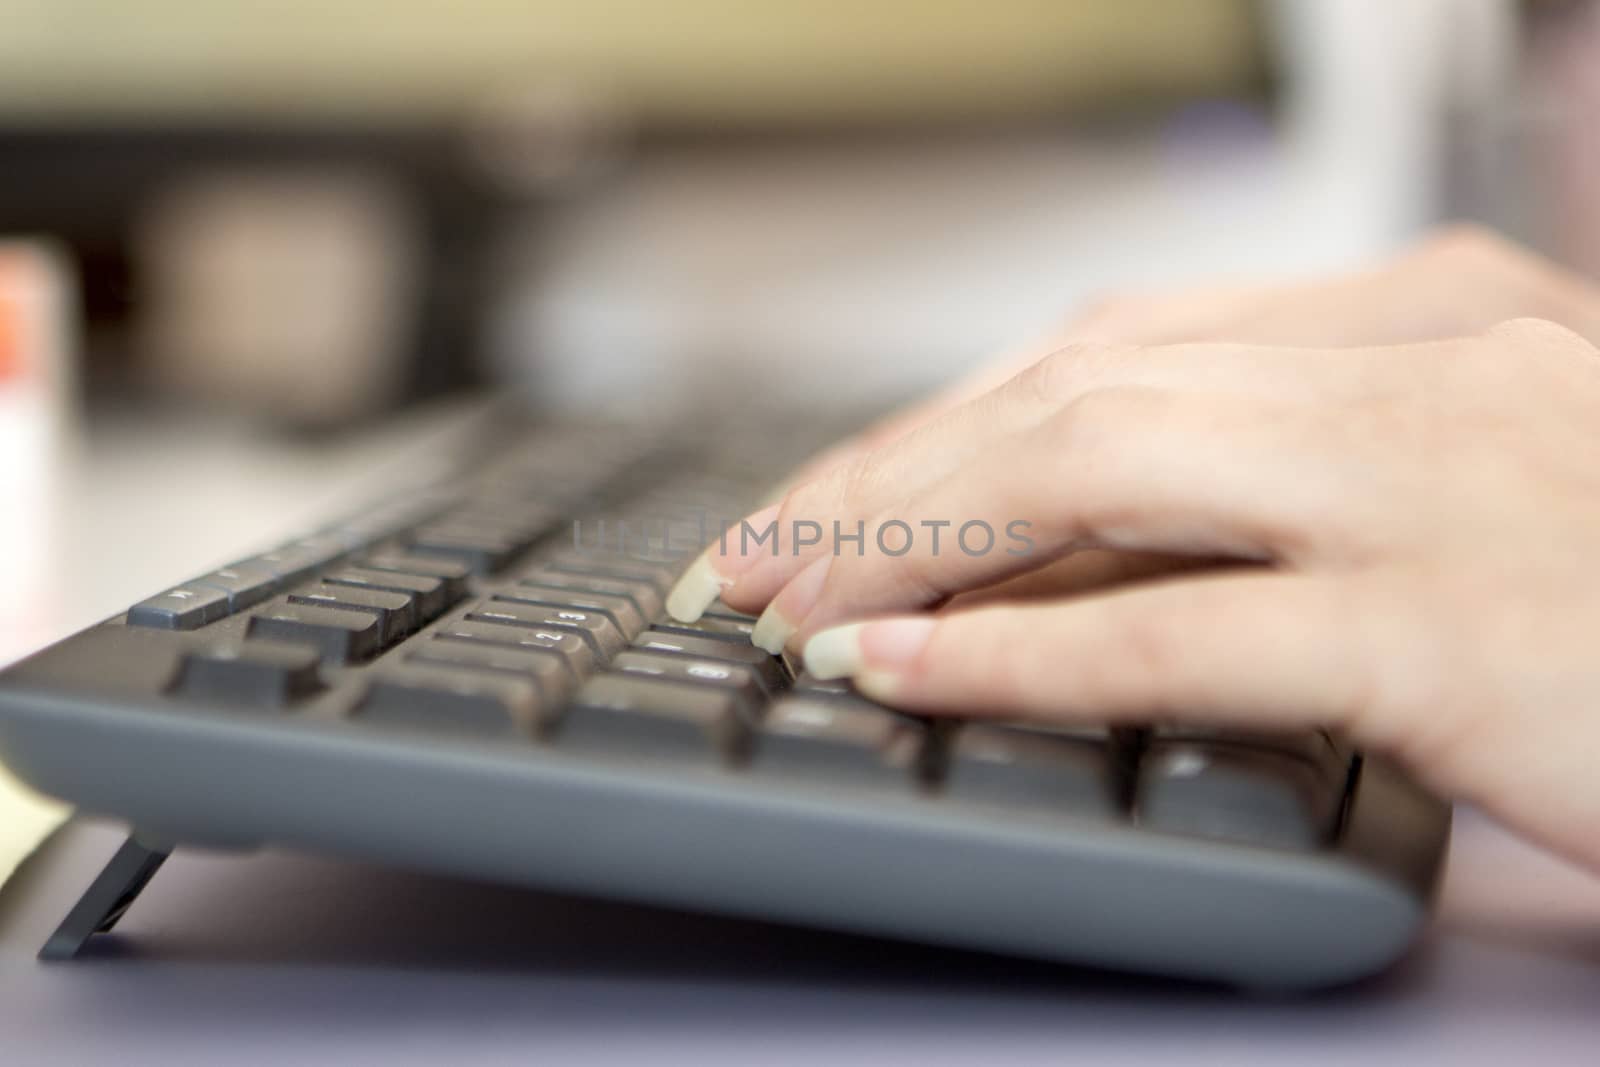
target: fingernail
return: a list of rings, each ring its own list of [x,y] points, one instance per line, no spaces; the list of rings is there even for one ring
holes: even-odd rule
[[[824,630],[813,636],[805,645],[803,656],[806,669],[819,679],[828,680],[849,677],[861,669],[863,661],[859,638],[866,623],[853,623]]]
[[[808,565],[785,586],[763,612],[752,631],[751,638],[753,644],[774,655],[781,653],[789,640],[820,598],[832,560],[832,555],[824,555]]]
[[[670,592],[665,605],[669,615],[678,621],[687,623],[697,621],[708,607],[720,596],[723,589],[732,584],[733,579],[723,577],[713,568],[708,554],[701,554],[681,577]]]
[[[874,690],[886,687],[918,658],[937,624],[934,618],[913,617],[849,624],[822,631],[809,640],[803,652],[806,668],[821,679],[829,680],[848,676],[856,678],[858,684],[870,682]]]
[[[706,549],[679,579],[669,594],[665,606],[669,615],[681,622],[696,622],[705,611],[758,557],[754,551],[747,555],[739,553],[744,540],[738,534],[739,527],[735,526],[733,532]],[[773,506],[757,512],[743,521],[759,531],[777,518],[778,508]],[[732,550],[724,554],[721,549],[725,542]]]

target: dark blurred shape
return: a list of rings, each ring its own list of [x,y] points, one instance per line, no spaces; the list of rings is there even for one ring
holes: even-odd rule
[[[315,352],[228,350],[241,329],[219,319],[242,312],[240,286],[229,287],[223,246],[233,242],[247,283],[276,271],[291,276],[314,269],[315,249],[303,260],[288,243],[296,214],[314,229],[319,210],[340,216],[339,197],[363,204],[364,222],[343,216],[347,232],[321,244],[326,256],[354,261],[337,286],[357,283],[360,265],[388,244],[406,261],[388,277],[364,280],[390,289],[370,296],[392,320],[364,325],[373,336],[349,339],[348,351],[321,353],[329,361],[384,344],[383,366],[366,368],[380,377],[367,389],[347,392],[344,404],[299,404],[294,397],[318,393],[317,382],[257,392],[259,373],[229,380],[225,366],[211,367],[194,384],[199,392],[297,422],[331,422],[380,409],[393,401],[469,382],[483,282],[478,251],[495,209],[445,132],[317,127],[296,128],[134,128],[16,129],[0,132],[0,231],[51,233],[66,243],[83,265],[90,371],[104,387],[148,386],[152,366],[176,370],[213,354],[221,362],[253,356],[305,368]],[[248,314],[291,318],[318,313],[267,288]],[[259,212],[268,215],[253,247],[243,230]],[[141,346],[177,340],[181,350],[153,356]],[[353,292],[317,293],[336,307]],[[209,277],[217,291],[206,294],[197,283]],[[323,329],[321,338],[363,326]],[[305,295],[316,290],[302,284],[284,288]],[[376,244],[341,248],[341,240]],[[211,319],[215,337],[200,327]],[[265,248],[277,229],[279,244]]]
[[[594,189],[640,154],[746,140],[864,138],[1116,114],[1151,103],[1255,93],[1265,81],[1260,11],[1252,0],[1013,1],[934,8],[910,0],[826,1],[794,8],[710,0],[598,7],[550,1],[511,6],[480,0],[454,5],[298,0],[259,11],[164,0],[133,7],[0,6],[0,232],[52,233],[68,245],[84,271],[91,385],[119,399],[143,393],[223,404],[298,426],[337,426],[410,399],[484,379],[485,334],[508,244],[536,240],[541,214]]]

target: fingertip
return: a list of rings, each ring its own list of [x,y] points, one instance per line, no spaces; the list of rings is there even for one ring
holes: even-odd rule
[[[803,658],[807,670],[821,680],[833,680],[854,676],[863,665],[860,637],[866,623],[852,623],[823,630],[811,637],[805,644]]]
[[[710,554],[706,553],[699,556],[679,579],[669,594],[665,605],[667,613],[677,621],[688,623],[697,622],[710,605],[719,598],[725,588],[732,584],[732,579],[726,578],[717,572],[711,561]]]
[[[806,643],[804,656],[807,669],[821,678],[853,677],[859,686],[865,683],[881,690],[899,688],[901,679],[917,663],[939,623],[935,617],[911,616],[845,624],[820,631]]]
[[[797,624],[789,618],[773,604],[763,611],[752,630],[750,637],[752,644],[773,655],[781,654],[790,639],[798,628]]]

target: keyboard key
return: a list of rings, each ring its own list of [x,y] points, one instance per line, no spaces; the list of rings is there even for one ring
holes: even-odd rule
[[[663,619],[655,624],[654,629],[660,632],[702,637],[736,643],[749,644],[754,623],[725,617],[704,616],[693,623],[683,623],[670,618]]]
[[[500,591],[496,599],[510,600],[552,608],[572,608],[597,612],[607,617],[619,631],[624,640],[630,640],[644,629],[645,620],[632,599],[625,596],[549,586],[524,581],[515,586]]]
[[[171,630],[193,630],[224,617],[229,613],[229,595],[225,590],[199,585],[191,585],[174,589],[136,604],[130,609],[127,621],[129,625]]]
[[[929,731],[914,720],[874,707],[788,697],[770,708],[755,744],[752,768],[814,782],[874,783],[900,789],[911,787],[930,774],[931,752]]]
[[[323,584],[407,594],[413,597],[414,625],[421,626],[435,619],[451,606],[446,581],[436,576],[397,573],[365,568],[346,568],[324,576]]]
[[[333,538],[308,538],[257,555],[238,562],[233,567],[256,567],[269,571],[279,580],[280,586],[292,585],[304,580],[342,556],[347,549]]]
[[[548,568],[542,568],[525,578],[522,584],[537,589],[559,589],[567,591],[579,591],[625,597],[631,601],[641,618],[647,621],[656,617],[663,608],[661,596],[652,583],[624,578],[610,578],[597,575],[582,575],[563,572]]]
[[[365,557],[358,562],[361,569],[379,571],[410,576],[423,576],[435,578],[443,583],[446,601],[452,605],[468,593],[468,578],[472,571],[467,565],[459,561],[436,557],[387,554],[378,554]]]
[[[1351,754],[1326,733],[1318,730],[1304,730],[1289,732],[1274,732],[1167,724],[1148,731],[1148,739],[1158,741],[1213,743],[1240,745],[1304,759],[1320,768],[1325,773],[1341,781],[1347,776]]]
[[[808,671],[801,671],[796,677],[792,687],[793,694],[814,699],[861,699],[853,684],[847,679],[825,680],[819,679]]]
[[[469,612],[468,621],[564,630],[578,634],[591,645],[599,659],[607,659],[627,645],[615,623],[602,613],[568,608],[554,608],[518,602],[498,595]]]
[[[546,565],[551,569],[561,572],[646,582],[655,589],[659,597],[664,597],[675,582],[681,567],[648,562],[617,554],[602,554],[598,552],[569,551],[551,558]]]
[[[491,574],[502,569],[528,545],[524,542],[487,531],[475,531],[443,526],[426,526],[412,534],[410,550],[413,554],[444,557],[464,563],[474,574]]]
[[[1137,773],[1136,818],[1143,826],[1162,831],[1271,847],[1309,849],[1319,847],[1333,832],[1343,800],[1345,780],[1304,759],[1251,746],[1225,743],[1150,740]]]
[[[610,664],[611,671],[691,684],[709,685],[736,693],[748,715],[755,717],[765,704],[765,693],[754,673],[747,667],[724,661],[695,659],[685,656],[662,653],[654,653],[630,649],[618,654]]]
[[[747,754],[750,734],[735,693],[713,687],[696,686],[612,674],[593,679],[583,686],[562,718],[557,742],[562,746],[610,754],[705,760],[739,761]]]
[[[770,692],[780,689],[785,682],[784,669],[774,657],[750,644],[703,636],[692,636],[651,629],[635,640],[634,647],[647,651],[669,653],[703,659],[720,660],[741,664],[750,668],[764,687]]]
[[[279,578],[269,568],[259,565],[242,563],[214,571],[196,580],[192,584],[222,590],[228,594],[229,613],[237,613],[264,601],[278,591],[282,584]]]
[[[544,728],[537,686],[532,680],[503,673],[452,668],[410,666],[390,669],[374,680],[352,715],[358,722],[443,733],[491,737],[534,736]]]
[[[576,687],[578,678],[566,656],[548,649],[537,647],[516,647],[476,640],[437,637],[415,643],[407,661],[435,665],[497,670],[511,672],[535,679],[545,703],[554,706],[564,701]]]
[[[370,612],[379,619],[381,642],[386,646],[406,636],[416,628],[416,614],[413,597],[409,594],[370,589],[336,586],[323,583],[302,594],[292,594],[287,598],[290,603]]]
[[[191,652],[184,659],[173,691],[184,697],[215,702],[224,706],[241,705],[266,708],[280,708],[314,695],[323,688],[318,673],[319,651],[311,646],[252,639],[239,645]]]
[[[726,605],[721,599],[712,602],[703,613],[703,617],[720,618],[738,622],[744,622],[753,625],[757,620],[757,616],[735,611]]]
[[[380,619],[368,612],[285,603],[281,603],[264,609],[250,620],[248,632],[251,637],[264,637],[283,641],[309,644],[317,648],[325,663],[342,664],[367,659],[378,651],[381,645]]]
[[[944,788],[946,796],[963,801],[1012,807],[1044,814],[1056,812],[1099,817],[1117,816],[1123,808],[1124,785],[1104,734],[1098,740],[1073,738],[1026,728],[983,724],[958,727],[948,749]]]
[[[560,655],[569,665],[577,677],[585,677],[593,671],[596,657],[591,647],[579,634],[568,631],[511,626],[494,623],[479,623],[468,621],[454,621],[442,625],[435,633],[437,638],[466,641],[526,649],[541,649]]]

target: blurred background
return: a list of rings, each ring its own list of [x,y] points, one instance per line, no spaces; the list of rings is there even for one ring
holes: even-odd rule
[[[804,4],[628,0],[282,0],[217,4],[186,0],[0,0],[0,233],[54,239],[81,293],[81,387],[91,402],[200,404],[292,428],[330,429],[469,383],[515,385],[546,406],[664,404],[713,389],[892,400],[1050,325],[1093,294],[1217,276],[1278,277],[1359,263],[1445,215],[1485,218],[1570,262],[1600,267],[1600,235],[1578,194],[1597,163],[1593,116],[1600,63],[1593,3],[1519,0],[817,0]]]
[[[1600,5],[1574,0],[816,0],[809,1],[317,0],[0,0],[0,430],[8,474],[5,561],[37,595],[11,598],[11,616],[62,603],[105,612],[316,516],[412,433],[405,414],[484,385],[551,411],[657,409],[728,395],[817,404],[892,403],[1051,327],[1092,296],[1220,278],[1283,278],[1361,264],[1446,217],[1480,218],[1581,269],[1600,271]],[[78,456],[46,475],[27,456]],[[363,443],[340,468],[331,441]]]

